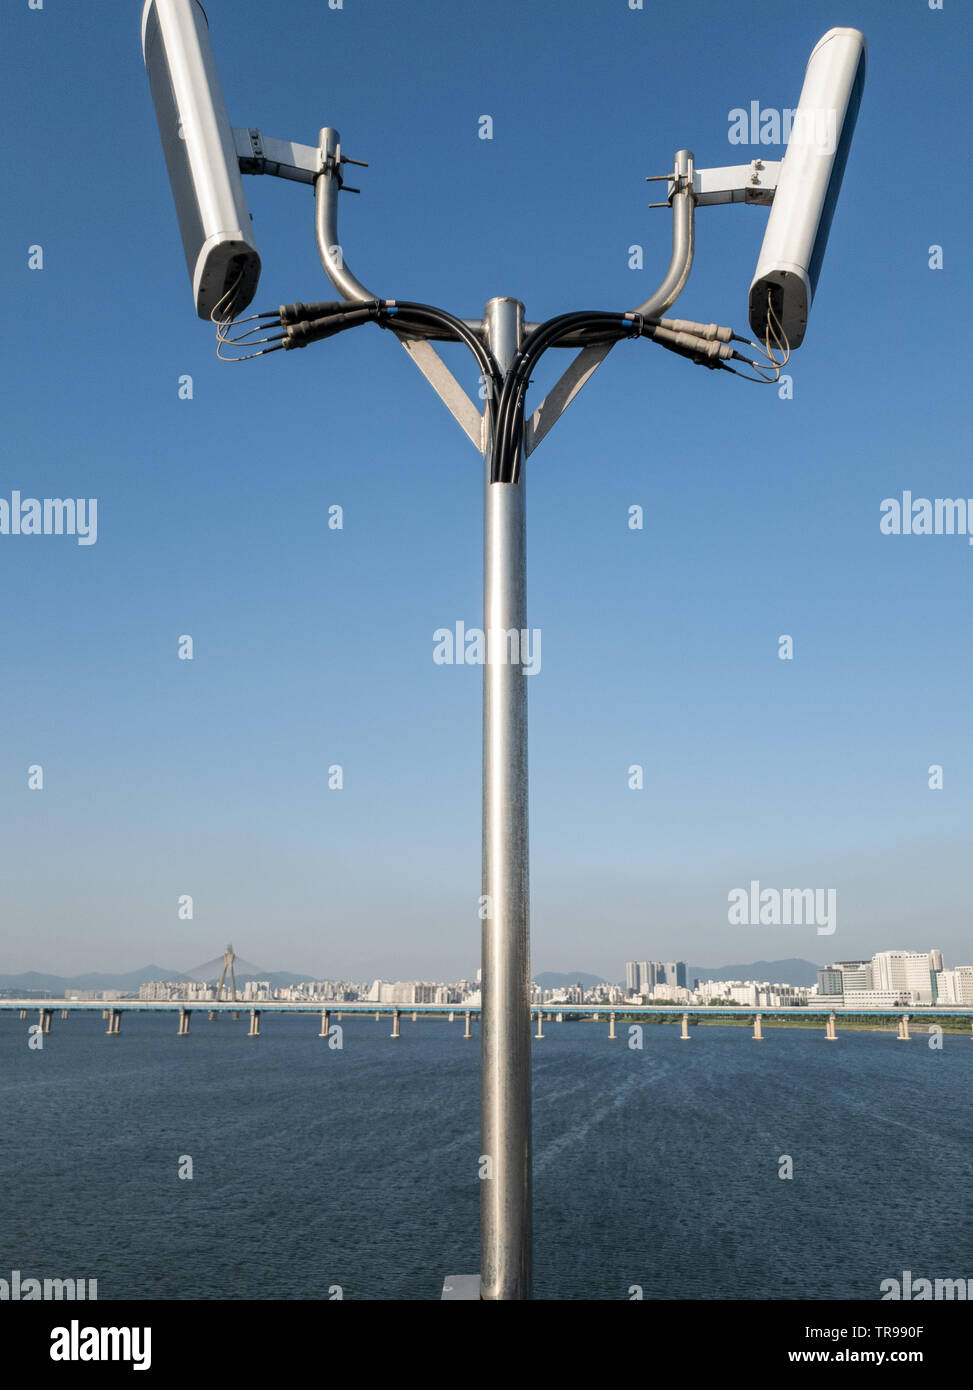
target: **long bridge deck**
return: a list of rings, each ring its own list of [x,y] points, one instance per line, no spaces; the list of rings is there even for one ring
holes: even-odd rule
[[[240,1012],[253,1010],[269,1013],[280,1013],[409,1014],[436,1016],[471,1013],[475,1018],[482,1011],[479,1004],[424,1004],[326,1001],[206,1000],[142,1000],[126,998],[99,1000],[80,1000],[69,997],[44,998],[0,998],[0,1012],[28,1010],[156,1012],[175,1011]],[[927,1014],[973,1019],[973,1006],[926,1004],[879,1009],[827,1004],[803,1006],[655,1004],[651,1005],[546,1003],[531,1005],[530,1012],[535,1018],[539,1013],[597,1017],[666,1014],[713,1016],[722,1015],[805,1016],[876,1017],[894,1018]]]

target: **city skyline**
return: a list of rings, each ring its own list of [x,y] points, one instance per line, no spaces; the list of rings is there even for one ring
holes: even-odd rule
[[[668,990],[691,994],[719,981],[776,984],[825,996],[834,995],[903,992],[922,1002],[932,1002],[940,981],[945,1002],[973,1002],[973,966],[958,960],[950,964],[939,947],[924,951],[894,948],[875,953],[872,957],[830,962],[819,966],[808,960],[757,961],[712,967],[691,965],[685,962],[627,961],[620,977],[600,977],[584,971],[531,971],[531,988],[592,990],[607,989],[629,998],[654,994],[662,999]],[[241,959],[229,945],[224,954],[187,971],[168,971],[153,964],[128,973],[89,972],[73,978],[27,971],[22,977],[0,974],[0,994],[16,992],[11,981],[54,979],[74,989],[88,981],[94,994],[100,992],[95,980],[112,993],[120,992],[103,982],[110,980],[144,991],[155,985],[204,991],[225,984],[227,963],[243,989],[301,990],[316,984],[363,991],[390,988],[397,984],[389,974],[381,974],[364,981],[320,973],[268,970]],[[430,990],[479,985],[480,969],[451,979],[407,976],[396,982]],[[795,973],[816,972],[816,984],[807,985],[794,978]]]

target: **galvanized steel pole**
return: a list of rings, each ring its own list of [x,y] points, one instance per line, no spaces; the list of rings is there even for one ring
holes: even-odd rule
[[[525,481],[522,467],[518,483],[490,483],[490,448],[486,452],[484,544],[484,631],[486,642],[483,695],[482,1000],[481,1298],[489,1301],[530,1299],[532,1265],[530,1011],[527,736],[526,680],[522,642],[527,637]],[[523,304],[512,298],[495,298],[485,306],[486,338],[502,371],[506,371],[519,347],[523,329]]]

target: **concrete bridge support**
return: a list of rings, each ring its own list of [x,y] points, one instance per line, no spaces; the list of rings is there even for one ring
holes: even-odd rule
[[[239,1011],[233,1011],[232,1016],[232,1021],[239,1021]]]
[[[837,1040],[835,1024],[835,1013],[830,1013],[826,1022],[826,1032],[825,1034],[826,1040]]]
[[[543,1030],[543,1010],[539,1010],[537,1017],[537,1028],[536,1037],[539,1039],[543,1039],[544,1035]]]
[[[762,1029],[762,1015],[758,1013],[754,1017],[754,1025],[753,1040],[764,1040]]]
[[[556,1015],[556,1022],[561,1023],[563,1022],[563,1013],[559,1012]]]
[[[910,1041],[909,1022],[909,1015],[903,1015],[900,1020],[899,1025],[898,1040],[905,1041]]]
[[[191,1011],[181,1007],[179,1013],[179,1023],[177,1036],[188,1036],[189,1034]]]
[[[250,1023],[248,1036],[255,1037],[259,1036],[260,1011],[251,1008],[250,1015]]]
[[[209,1021],[216,1021],[218,1015],[216,1010],[210,1010],[208,1016]]]
[[[38,1017],[39,1030],[43,1033],[51,1033],[51,1011],[40,1007]]]
[[[412,1017],[412,1022],[415,1023],[417,1022],[417,1012],[413,1010]]]
[[[118,1035],[120,1031],[121,1010],[115,1009],[110,1009],[108,1019],[109,1024],[106,1035]]]
[[[396,1039],[400,1037],[400,1012],[396,1009],[393,1013],[393,1030],[391,1034],[391,1038]]]
[[[20,1020],[26,1020],[27,1016],[27,1010],[22,1008],[19,1012]]]
[[[66,1021],[68,1018],[68,1010],[64,1009],[61,1012],[61,1017],[62,1021]]]
[[[616,1040],[616,1032],[615,1028],[616,1022],[616,1016],[614,1012],[610,1012],[609,1019],[609,1034],[608,1036],[609,1040]]]
[[[321,1017],[321,1027],[319,1036],[323,1038],[327,1038],[329,1034],[329,1027],[330,1025],[329,1014],[327,1010],[322,1010]]]
[[[448,1021],[452,1023],[455,1019],[455,1015],[454,1011],[450,1011],[448,1017]]]
[[[690,1040],[689,1025],[689,1017],[688,1013],[683,1013],[682,1018],[680,1040]]]
[[[468,1009],[465,1014],[465,1027],[464,1038],[469,1040],[472,1036],[471,1029],[471,1013]]]

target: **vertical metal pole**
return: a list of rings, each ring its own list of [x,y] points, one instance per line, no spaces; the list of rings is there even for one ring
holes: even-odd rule
[[[510,661],[512,640],[504,635],[515,629],[518,642],[526,631],[526,535],[523,467],[517,484],[491,483],[489,449],[486,460],[484,546],[484,630],[487,647],[484,669],[482,892],[486,900],[482,939],[482,1156],[490,1158],[489,1175],[481,1180],[481,1298],[487,1300],[526,1300],[531,1296],[531,1126],[527,736],[526,676],[522,660]],[[512,298],[495,298],[485,306],[487,340],[503,372],[520,346],[524,305]]]

